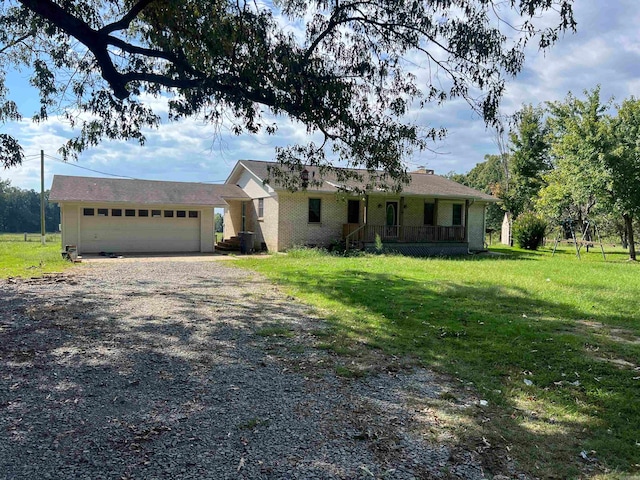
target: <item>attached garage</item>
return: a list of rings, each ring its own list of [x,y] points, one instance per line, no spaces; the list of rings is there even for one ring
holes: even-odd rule
[[[151,217],[149,209],[94,208],[90,207],[83,207],[81,213],[81,230],[80,243],[85,253],[108,252],[201,252],[201,224],[202,210],[166,210],[156,209],[160,214]],[[174,216],[179,212],[184,212],[184,216],[178,217]],[[170,217],[163,216],[170,213]],[[187,213],[193,215],[188,218]]]
[[[166,182],[61,176],[54,176],[50,199],[61,206],[62,245],[76,245],[79,253],[92,253],[107,252],[111,253],[210,252],[214,251],[214,208],[227,206],[227,200],[246,200],[248,196],[236,185],[215,185],[181,182]]]

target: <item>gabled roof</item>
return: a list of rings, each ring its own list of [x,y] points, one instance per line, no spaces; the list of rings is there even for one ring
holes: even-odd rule
[[[431,173],[410,173],[411,181],[409,185],[404,185],[401,194],[407,196],[425,196],[437,198],[464,199],[497,202],[497,198],[448,179]],[[227,180],[228,183],[237,173],[238,168],[242,166],[264,182],[268,177],[268,167],[278,165],[273,162],[250,160],[240,160]],[[341,184],[332,172],[322,178],[322,185],[318,187],[309,187],[308,191],[334,193],[340,190],[362,187],[362,185]],[[320,178],[317,167],[306,167],[311,177]],[[366,177],[368,173],[366,170],[355,170]],[[383,194],[386,192],[368,192],[372,194]],[[277,185],[270,185],[277,190]]]
[[[65,202],[91,202],[143,204],[222,206],[226,204],[225,199],[250,199],[237,185],[224,184],[220,185],[199,183],[106,178],[54,175],[49,200],[56,203]]]

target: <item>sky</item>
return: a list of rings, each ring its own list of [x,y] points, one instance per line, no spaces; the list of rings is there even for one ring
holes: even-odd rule
[[[63,163],[57,150],[73,133],[69,126],[53,116],[47,122],[35,124],[29,118],[0,125],[0,132],[15,135],[23,145],[26,159],[22,166],[0,170],[0,180],[10,179],[12,187],[40,190],[40,150],[45,151],[45,189],[50,188],[53,175],[102,176],[119,176],[142,179],[221,183],[226,179],[238,159],[274,160],[276,147],[309,140],[304,125],[281,121],[277,135],[260,134],[236,136],[224,129],[216,131],[196,118],[173,122],[164,122],[157,129],[146,132],[147,142],[143,148],[134,142],[105,142],[82,153],[77,161]],[[576,95],[600,85],[602,100],[613,98],[617,103],[633,95],[640,98],[640,11],[636,0],[577,0],[574,5],[577,33],[567,33],[547,52],[529,49],[524,69],[517,78],[509,80],[502,102],[502,114],[509,115],[520,109],[523,104],[537,104],[564,99],[569,91]],[[408,161],[408,167],[426,166],[439,174],[467,172],[483,160],[485,155],[498,153],[495,131],[486,128],[482,119],[461,99],[438,106],[430,106],[412,118],[426,125],[447,128],[447,138],[434,144],[430,151],[419,152]],[[9,72],[7,83],[12,92],[21,93],[28,76],[19,72]],[[25,90],[24,95],[33,94]]]

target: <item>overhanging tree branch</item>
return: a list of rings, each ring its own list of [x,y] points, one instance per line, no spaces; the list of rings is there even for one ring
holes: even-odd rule
[[[356,0],[352,1],[282,0],[275,7],[228,0],[194,0],[113,2],[109,0],[7,0],[11,7],[0,8],[0,28],[9,29],[11,37],[26,41],[3,47],[9,58],[36,70],[33,81],[41,91],[42,119],[60,96],[71,95],[68,108],[88,112],[103,121],[79,121],[81,132],[65,152],[80,151],[104,138],[133,138],[143,141],[142,127],[156,124],[158,116],[142,103],[140,92],[170,96],[170,118],[194,115],[206,111],[210,120],[219,121],[223,114],[207,109],[227,109],[240,120],[234,126],[237,132],[275,131],[262,123],[263,110],[305,123],[310,133],[321,132],[333,154],[369,168],[382,168],[402,177],[402,162],[412,150],[425,148],[425,140],[438,137],[438,127],[419,126],[401,117],[415,102],[442,101],[460,95],[490,122],[496,121],[496,110],[504,84],[503,76],[520,71],[524,46],[536,33],[533,16],[559,5],[559,26],[543,30],[545,43],[557,31],[572,27],[571,0],[528,0],[523,38],[510,48],[487,14],[493,3],[486,0]],[[447,78],[442,84],[427,79],[426,93],[402,59],[414,53]],[[295,148],[283,155],[292,161],[326,162],[326,156],[316,148]],[[303,25],[304,34],[296,36],[280,21],[277,10]],[[515,11],[524,2],[506,2]],[[41,33],[28,39],[34,27]],[[87,49],[88,55],[77,47],[77,41]],[[472,99],[470,92],[479,90],[481,94]]]

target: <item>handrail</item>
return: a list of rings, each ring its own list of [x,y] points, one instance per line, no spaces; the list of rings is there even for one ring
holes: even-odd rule
[[[356,239],[366,242],[371,242],[378,234],[383,241],[402,242],[438,242],[455,241],[459,242],[464,241],[464,227],[460,226],[400,226],[402,225],[392,226],[365,224],[357,226],[355,230],[351,231],[347,228],[343,228],[343,236],[346,248],[348,251],[350,242]],[[343,226],[356,227],[356,225],[346,224]]]
[[[345,251],[349,251],[349,246],[350,240],[349,242],[350,237],[351,237],[362,230],[368,225],[365,223],[358,228],[352,232],[345,236]]]

